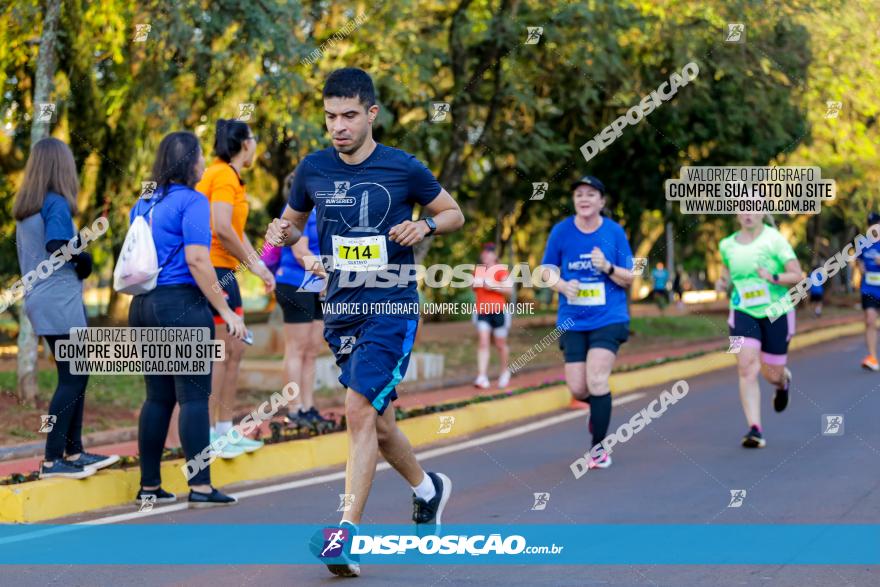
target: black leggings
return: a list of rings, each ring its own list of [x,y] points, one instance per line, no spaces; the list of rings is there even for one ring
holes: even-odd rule
[[[142,486],[157,486],[161,484],[160,468],[162,455],[175,402],[180,404],[179,433],[186,460],[192,460],[209,445],[209,418],[208,399],[211,392],[211,374],[203,375],[145,375],[146,397],[140,415],[138,437]],[[214,338],[214,324],[207,300],[197,287],[189,285],[158,286],[149,293],[135,296],[129,309],[129,325],[133,327],[208,327]],[[189,485],[210,485],[210,470],[206,466],[189,480]]]
[[[86,387],[87,387],[89,375],[75,375],[70,373],[70,361],[56,361],[58,383],[48,408],[49,418],[46,423],[40,423],[44,430],[52,426],[47,437],[45,449],[45,461],[61,460],[65,454],[70,455],[81,453],[84,449],[81,440]],[[69,340],[69,334],[63,335],[46,335],[45,339],[54,355],[55,342],[59,340]]]

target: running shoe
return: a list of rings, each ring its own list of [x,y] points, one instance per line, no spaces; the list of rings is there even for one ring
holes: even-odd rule
[[[305,428],[310,427],[311,423],[307,417],[307,413],[301,409],[299,409],[295,412],[288,412],[286,418],[286,422],[289,427],[296,428],[300,427]]]
[[[110,455],[108,456],[82,452],[77,459],[73,460],[67,459],[71,462],[79,464],[84,467],[90,467],[96,470],[96,471],[110,466],[118,462],[121,458],[117,455]]]
[[[354,537],[358,532],[357,526],[347,521],[342,521],[338,526],[323,528],[315,532],[310,539],[309,547],[312,554],[324,563],[332,574],[341,577],[356,577],[360,575],[360,559],[358,555],[352,555],[349,550]]]
[[[509,385],[511,377],[511,372],[508,370],[504,370],[499,377],[498,382],[498,388],[503,389]]]
[[[474,383],[474,386],[481,389],[487,389],[491,386],[489,380],[485,375],[481,375],[477,377]]]
[[[144,501],[146,497],[155,496],[155,503],[171,503],[177,501],[177,497],[175,494],[165,491],[160,487],[156,489],[148,490],[140,488],[136,496],[135,503],[140,506]]]
[[[880,371],[880,364],[878,364],[877,358],[872,355],[867,355],[861,363],[861,367],[864,369],[877,372]]]
[[[308,410],[309,411],[304,412],[302,417],[309,422],[316,425],[319,424],[331,423],[331,421],[323,417],[314,406]]]
[[[228,441],[222,449],[218,450],[216,448],[217,444],[216,444],[220,437],[215,431],[210,434],[210,444],[212,452],[216,453],[218,457],[225,459],[230,459],[238,457],[245,454],[245,450],[232,442],[232,439],[227,436]]]
[[[599,456],[595,458],[591,457],[591,460],[589,464],[589,468],[591,469],[595,468],[606,469],[610,467],[612,463],[611,457],[605,451],[600,449],[597,452]]]
[[[84,467],[76,462],[62,459],[53,460],[51,466],[47,466],[45,462],[41,463],[39,475],[39,479],[44,479],[57,477],[61,478],[82,479],[95,474],[97,470],[88,466]]]
[[[742,440],[742,446],[748,448],[762,448],[766,446],[766,442],[763,436],[762,432],[758,426],[752,426]]]
[[[236,441],[232,441],[232,444],[236,447],[242,449],[246,453],[250,453],[254,452],[258,450],[264,446],[264,441],[256,440],[243,436]]]
[[[434,525],[439,526],[441,522],[442,513],[451,493],[452,486],[451,481],[445,474],[429,472],[427,474],[431,479],[434,485],[435,491],[434,497],[428,501],[417,497],[413,493],[413,514],[412,519],[418,525]]]
[[[225,494],[213,487],[211,493],[203,493],[190,490],[188,501],[189,508],[204,508],[233,505],[237,503],[237,498]]]
[[[784,371],[785,382],[783,388],[776,388],[773,402],[774,408],[776,412],[781,412],[785,410],[789,403],[790,391],[790,386],[792,378],[792,372],[785,366]]]

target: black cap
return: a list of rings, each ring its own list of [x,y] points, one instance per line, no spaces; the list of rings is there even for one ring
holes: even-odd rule
[[[573,190],[580,185],[588,185],[600,191],[604,196],[606,191],[604,184],[597,178],[589,175],[585,175],[576,181],[571,185],[571,189]]]
[[[869,213],[868,218],[868,225],[873,225],[879,223],[880,223],[880,213],[876,212],[877,211],[873,211]]]

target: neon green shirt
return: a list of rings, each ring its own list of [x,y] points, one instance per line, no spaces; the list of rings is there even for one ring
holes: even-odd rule
[[[765,225],[758,237],[748,244],[743,244],[736,241],[737,232],[723,239],[720,243],[719,247],[723,263],[728,267],[733,288],[730,301],[730,307],[757,318],[767,318],[767,309],[772,303],[782,300],[786,311],[791,309],[787,296],[788,286],[775,284],[761,278],[757,272],[758,268],[763,267],[772,274],[783,273],[785,264],[796,257],[792,247],[775,228]]]

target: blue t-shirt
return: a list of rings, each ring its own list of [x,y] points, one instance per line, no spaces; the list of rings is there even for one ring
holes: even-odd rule
[[[824,292],[824,287],[817,273],[818,270],[814,270],[810,275],[810,293],[816,295],[822,295]]]
[[[577,331],[591,331],[611,324],[629,322],[626,289],[614,283],[610,277],[592,267],[591,252],[595,246],[602,251],[608,261],[619,267],[631,269],[633,265],[632,251],[622,226],[605,216],[598,229],[591,233],[584,233],[576,226],[573,216],[563,220],[554,226],[550,234],[541,264],[559,266],[561,279],[566,281],[577,279],[581,284],[581,293],[576,304],[571,303],[566,296],[559,296],[559,306],[557,324],[561,328],[570,318],[574,323],[567,329]]]
[[[290,247],[283,247],[279,264],[275,274],[277,282],[297,287],[309,291],[320,292],[323,287],[323,280],[310,272],[306,272],[304,267],[297,261]],[[308,240],[308,247],[311,254],[316,256],[320,254],[320,246],[318,238],[316,215],[314,209],[308,219],[303,234]],[[307,275],[309,279],[304,279]]]
[[[44,225],[44,246],[53,240],[61,240],[68,241],[75,236],[75,232],[70,208],[66,199],[60,194],[53,192],[47,192],[43,205],[40,212]]]
[[[163,189],[157,190],[149,200],[139,199],[133,207],[129,217],[132,222],[136,214],[145,216],[146,223],[151,224],[149,211],[152,205],[152,233],[157,253],[158,262],[161,269],[157,279],[157,286],[179,284],[197,285],[186,264],[184,245],[201,245],[211,248],[210,205],[206,196],[184,185],[172,184],[167,191]]]
[[[411,266],[414,262],[412,248],[386,239],[390,228],[411,219],[415,204],[427,205],[441,193],[441,186],[431,172],[413,155],[378,143],[368,158],[356,165],[345,164],[333,147],[309,154],[296,169],[288,204],[292,209],[302,212],[316,210],[321,255],[333,256],[333,241],[335,236],[340,247],[339,253],[348,257],[350,264],[355,262],[353,253],[369,255],[369,262],[375,262],[382,245],[376,244],[360,247],[340,239],[369,238],[372,242],[383,241],[387,257],[387,272],[395,279],[378,278],[374,286],[355,279],[357,271],[341,269],[334,258],[334,270],[330,272],[325,305],[325,323],[328,327],[353,323],[368,317],[362,313],[337,312],[345,303],[351,308],[382,304],[395,308],[388,312],[376,311],[377,315],[393,315],[410,319],[418,319],[417,281],[409,278],[410,272],[403,272],[405,284],[397,286],[401,265]],[[383,282],[396,284],[392,287],[375,287]],[[342,279],[348,284],[340,287]],[[341,249],[344,242],[349,249]],[[414,310],[404,312],[405,307]]]
[[[653,282],[653,290],[665,290],[669,276],[668,270],[664,269],[659,269],[655,268],[652,272]]]
[[[863,249],[857,258],[863,264],[864,270],[864,274],[861,281],[861,293],[870,295],[880,299],[880,240]]]

